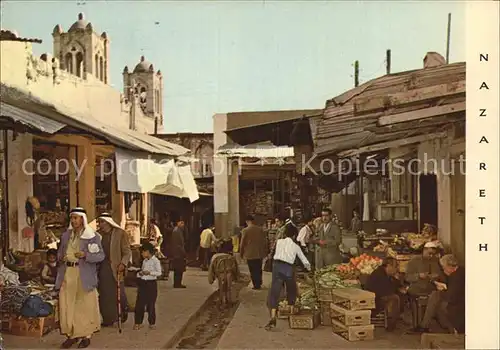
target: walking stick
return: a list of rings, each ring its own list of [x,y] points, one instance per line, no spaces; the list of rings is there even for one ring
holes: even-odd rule
[[[122,331],[122,315],[121,296],[121,283],[120,285],[121,279],[121,274],[118,270],[117,275],[117,293],[118,321],[118,326],[119,332],[121,335]]]

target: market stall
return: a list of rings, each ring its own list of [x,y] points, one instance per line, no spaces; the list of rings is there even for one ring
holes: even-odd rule
[[[57,294],[54,290],[54,285],[43,285],[38,278],[33,278],[28,281],[22,282],[19,274],[0,262],[0,300],[1,330],[2,332],[20,336],[41,337],[58,327],[58,305]]]

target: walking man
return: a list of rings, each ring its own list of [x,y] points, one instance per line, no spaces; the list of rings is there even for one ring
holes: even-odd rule
[[[131,258],[131,251],[127,233],[114,221],[109,213],[103,213],[98,218],[98,232],[101,236],[102,244],[105,258],[100,264],[98,273],[99,277],[98,292],[99,290],[99,305],[103,321],[102,326],[109,327],[118,321],[117,288],[117,280],[118,274],[123,275],[126,268]],[[121,279],[120,286],[120,296],[122,315],[122,323],[126,322],[128,315],[128,304],[125,292],[123,279]]]
[[[263,259],[268,255],[268,244],[266,236],[261,227],[254,224],[254,220],[253,216],[248,216],[246,220],[247,227],[242,232],[242,236],[240,244],[240,252],[242,257],[247,260],[247,262],[254,290],[258,290],[261,289],[262,283],[262,267]]]
[[[70,228],[62,235],[57,259],[61,262],[56,282],[56,290],[59,290],[60,320],[60,330],[67,338],[60,347],[69,348],[79,342],[78,348],[88,348],[92,334],[100,330],[100,316],[97,290],[98,280],[96,265],[105,258],[100,238],[88,224],[86,213],[83,208],[74,208],[70,213]]]
[[[174,272],[174,288],[187,288],[182,283],[183,274],[186,269],[186,255],[184,239],[184,230],[185,224],[183,220],[180,218],[176,221],[176,225],[172,233],[171,244],[171,252],[170,252],[172,264],[172,268]]]

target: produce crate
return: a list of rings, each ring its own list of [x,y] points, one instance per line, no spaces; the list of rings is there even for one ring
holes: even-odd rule
[[[277,318],[282,319],[287,319],[291,315],[290,308],[288,305],[286,306],[278,306],[277,317]]]
[[[336,289],[332,290],[332,303],[336,305],[340,306],[349,310],[360,310],[375,309],[375,295],[374,293],[354,288],[343,288],[341,289]]]
[[[349,310],[331,303],[331,311],[330,311],[332,319],[340,322],[346,326],[357,326],[370,325],[371,319],[371,310]]]
[[[39,338],[47,334],[51,331],[56,328],[56,323],[53,315],[49,315],[51,316],[45,317],[29,318],[21,316],[12,316],[9,322],[8,332],[13,335],[20,336],[35,337]]]
[[[332,328],[334,333],[344,338],[349,341],[359,341],[374,340],[374,325],[352,326],[347,326],[336,320],[332,320]]]
[[[316,328],[320,323],[320,313],[316,311],[301,311],[300,313],[291,315],[289,317],[289,325],[291,329],[304,329],[311,330]]]
[[[320,302],[320,319],[321,325],[328,326],[330,326],[332,320],[331,315],[331,311],[330,302]]]

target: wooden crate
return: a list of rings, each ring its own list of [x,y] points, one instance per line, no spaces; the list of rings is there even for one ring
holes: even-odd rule
[[[332,328],[334,333],[344,338],[349,341],[359,341],[374,340],[374,325],[352,326],[347,326],[336,320],[332,320]]]
[[[375,309],[375,295],[374,293],[354,288],[343,288],[341,289],[336,289],[332,290],[332,303],[336,305],[340,306],[349,310],[360,310]]]
[[[347,326],[355,326],[370,325],[371,319],[371,310],[349,310],[331,303],[331,318],[338,321]]]
[[[333,292],[335,289],[330,288],[326,288],[318,286],[316,291],[317,299],[322,302],[332,302],[333,300]]]
[[[300,313],[291,315],[289,317],[289,325],[291,329],[304,329],[311,330],[316,328],[320,323],[320,313],[315,311],[301,311]]]
[[[288,319],[291,313],[290,312],[290,307],[288,306],[284,307],[282,306],[278,306],[277,317],[279,319]]]
[[[320,319],[321,325],[327,326],[331,326],[331,322],[332,320],[331,315],[331,311],[330,302],[320,302]]]
[[[56,328],[56,324],[53,314],[47,317],[28,318],[21,316],[14,316],[10,318],[8,330],[9,333],[17,336],[38,337],[38,338],[43,336],[51,331]]]

